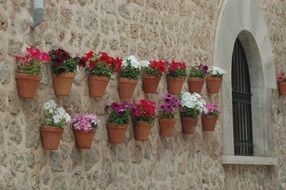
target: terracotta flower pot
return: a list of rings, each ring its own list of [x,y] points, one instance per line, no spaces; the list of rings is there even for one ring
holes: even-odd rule
[[[202,115],[202,122],[203,130],[206,131],[214,131],[215,126],[218,118],[218,116],[212,115]]]
[[[119,81],[119,96],[120,98],[124,98],[128,99],[132,98],[134,91],[138,82],[138,80],[136,80],[125,78],[120,78]]]
[[[176,122],[174,118],[160,118],[159,121],[160,131],[160,135],[164,137],[173,136],[173,129]]]
[[[200,93],[201,93],[201,89],[202,90],[205,79],[203,78],[194,77],[190,77],[188,81],[189,91],[191,93],[195,93],[193,92]]]
[[[48,150],[57,150],[61,139],[63,134],[64,129],[63,128],[51,127],[41,127],[40,130],[40,134],[42,142],[43,149]]]
[[[107,127],[108,129],[109,142],[111,143],[118,144],[123,143],[125,138],[125,133],[128,127],[128,125],[127,124],[121,125],[116,125],[112,123],[108,123]]]
[[[150,133],[152,125],[150,123],[142,121],[139,121],[135,123],[134,128],[134,136],[136,140],[145,141],[149,140],[148,139],[148,137]]]
[[[145,93],[156,93],[160,80],[160,77],[148,75],[144,75],[143,82],[143,89]]]
[[[102,97],[104,94],[107,86],[110,80],[108,77],[92,75],[90,75],[89,78],[89,95],[93,97]]]
[[[41,78],[41,76],[36,75],[32,75],[21,73],[16,73],[16,79],[18,91],[19,96],[23,98],[31,98],[35,97],[35,94],[40,82]]]
[[[286,82],[284,81],[280,82],[278,82],[278,87],[280,96],[281,95],[286,95]]]
[[[77,148],[80,149],[90,149],[92,145],[93,139],[95,135],[95,130],[94,130],[87,132],[75,130],[74,132],[76,143]]]
[[[168,78],[167,80],[168,92],[171,94],[175,95],[179,95],[181,92],[184,81],[184,78]]]
[[[222,82],[223,78],[221,77],[212,77],[208,76],[206,79],[207,88],[207,92],[212,94],[213,93],[217,93],[221,90],[220,89]]]
[[[193,134],[195,128],[198,122],[198,118],[186,117],[182,117],[181,120],[182,126],[182,130],[184,134]]]
[[[72,85],[75,75],[74,73],[63,73],[59,74],[52,74],[53,84],[54,90],[56,95],[59,96],[66,96],[70,95],[71,91]]]

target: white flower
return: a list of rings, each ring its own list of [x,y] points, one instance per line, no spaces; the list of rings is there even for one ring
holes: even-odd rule
[[[208,73],[212,76],[221,76],[227,72],[222,69],[218,67],[214,66],[212,66],[209,70],[209,72]]]
[[[69,122],[71,119],[70,115],[67,113],[65,113],[64,116],[66,122]]]
[[[140,66],[143,67],[148,67],[150,64],[150,62],[146,60],[143,60],[139,61]]]
[[[58,108],[56,109],[58,110],[56,110],[58,114],[62,116],[63,115],[66,113],[64,109],[65,108],[60,107]]]
[[[56,107],[56,103],[52,100],[50,100],[44,104],[44,109],[46,110],[55,109]]]
[[[128,61],[130,61],[131,66],[137,68],[141,67],[140,66],[140,64],[136,57],[133,55],[129,56],[123,61],[123,66],[127,66],[128,65]]]
[[[206,103],[199,94],[195,93],[192,94],[188,92],[183,92],[181,96],[181,103],[184,108],[185,105],[185,107],[198,109],[201,112],[202,111],[204,106]]]
[[[60,115],[54,115],[52,118],[54,123],[56,124],[60,123],[61,119],[59,116]]]

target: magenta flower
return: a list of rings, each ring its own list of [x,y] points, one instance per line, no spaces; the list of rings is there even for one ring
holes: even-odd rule
[[[179,99],[175,96],[170,94],[166,94],[163,98],[164,102],[159,106],[159,116],[162,118],[174,118],[177,108],[181,107],[180,106],[180,102]]]
[[[205,104],[203,110],[204,115],[218,115],[220,111],[219,110],[219,106],[215,104],[209,103],[207,104]]]

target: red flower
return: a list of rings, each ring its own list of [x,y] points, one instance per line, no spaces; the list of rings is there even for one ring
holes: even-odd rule
[[[173,72],[179,69],[184,70],[186,70],[186,63],[182,62],[180,62],[172,61],[172,62],[169,67],[169,71]]]
[[[150,67],[153,69],[160,71],[162,73],[166,72],[167,70],[167,62],[162,60],[158,60],[160,61],[151,61],[150,63]]]

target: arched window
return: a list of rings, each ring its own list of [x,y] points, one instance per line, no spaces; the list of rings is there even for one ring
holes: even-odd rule
[[[233,116],[233,125],[234,147],[234,155],[253,156],[253,141],[252,128],[251,95],[251,91],[249,71],[246,56],[243,48],[238,38],[235,43],[233,52],[232,61],[232,94]]]

